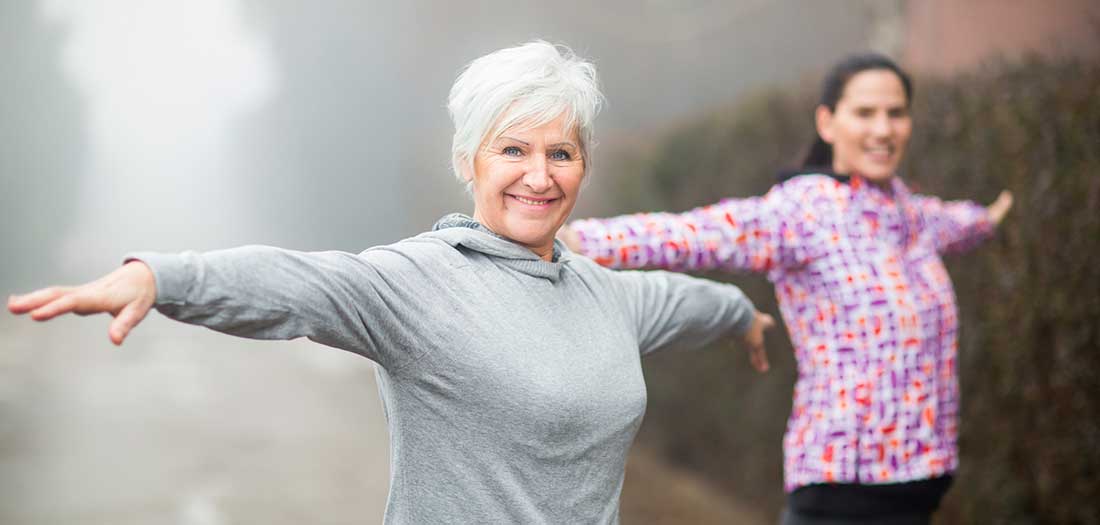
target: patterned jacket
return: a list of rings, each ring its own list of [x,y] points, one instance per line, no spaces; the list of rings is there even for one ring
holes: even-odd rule
[[[772,283],[797,357],[798,376],[784,442],[785,489],[823,482],[878,484],[927,479],[952,472],[957,466],[958,383],[956,374],[957,310],[953,287],[940,255],[967,249],[990,235],[992,228],[985,208],[969,201],[948,202],[913,193],[895,176],[887,192],[861,178],[803,175],[775,186],[763,197],[728,199],[681,214],[656,213],[574,221],[572,225],[581,238],[581,251],[603,265],[618,268],[650,268],[765,272]]]

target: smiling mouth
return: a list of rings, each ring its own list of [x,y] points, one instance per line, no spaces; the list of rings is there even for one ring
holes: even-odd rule
[[[524,204],[532,206],[544,206],[549,204],[552,202],[557,200],[557,198],[547,199],[533,198],[510,194],[505,194],[508,196]]]
[[[894,146],[890,144],[884,144],[864,148],[864,152],[874,159],[881,160],[888,160],[893,157],[895,150]]]

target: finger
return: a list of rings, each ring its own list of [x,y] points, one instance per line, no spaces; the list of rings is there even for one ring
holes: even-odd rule
[[[63,314],[71,312],[77,308],[78,302],[74,294],[67,292],[46,304],[39,307],[30,312],[30,317],[36,321],[46,321]]]
[[[761,323],[763,330],[767,330],[775,326],[775,321],[773,317],[768,314],[761,314],[762,320],[761,318]]]
[[[759,347],[755,347],[750,350],[750,361],[752,365],[757,371],[762,373],[767,371],[769,369],[769,365],[764,348],[760,345]]]
[[[67,287],[50,287],[22,295],[13,295],[9,297],[8,304],[8,309],[14,314],[24,314],[42,306],[54,300],[69,290]]]
[[[988,208],[990,217],[993,221],[995,223],[999,224],[1012,206],[1013,202],[1013,197],[1010,191],[1005,190],[1000,193],[995,201]]]
[[[114,319],[111,323],[108,331],[110,340],[116,345],[121,345],[132,329],[138,325],[143,320],[150,308],[146,305],[139,301],[134,301],[127,305]]]
[[[758,371],[762,373],[768,371],[769,367],[769,363],[767,358],[766,353],[762,347],[758,352],[755,353],[755,367]]]

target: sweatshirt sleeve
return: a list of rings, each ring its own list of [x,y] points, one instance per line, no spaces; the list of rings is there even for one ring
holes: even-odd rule
[[[128,255],[127,260],[141,260],[154,272],[157,288],[156,309],[165,316],[186,323],[199,325],[224,333],[253,339],[286,340],[303,337],[322,344],[360,354],[389,369],[399,368],[417,357],[414,344],[406,340],[410,324],[416,320],[415,298],[408,297],[400,283],[407,277],[399,274],[405,271],[401,253],[378,248],[356,255],[343,252],[301,252],[261,246],[248,246],[204,253],[186,252],[179,254],[137,253]]]
[[[971,249],[992,236],[994,229],[989,217],[987,208],[971,201],[944,201],[935,197],[923,195],[912,195],[911,200],[922,214],[924,227],[932,236],[937,252],[941,254],[960,253]]]
[[[642,356],[671,347],[690,349],[700,348],[723,337],[743,334],[751,325],[755,311],[754,306],[738,287],[731,285],[664,271],[624,271],[613,274],[623,286],[628,318],[635,328],[640,352]]]
[[[580,239],[580,252],[604,266],[615,268],[655,268],[678,271],[711,270],[766,272],[778,267],[792,267],[806,264],[811,256],[815,232],[815,214],[805,212],[804,200],[809,197],[791,189],[792,183],[772,187],[766,196],[741,199],[727,199],[682,213],[641,213],[602,219],[583,219],[570,223]]]

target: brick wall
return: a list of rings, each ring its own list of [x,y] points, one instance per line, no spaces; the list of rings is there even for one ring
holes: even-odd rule
[[[909,0],[904,7],[906,20],[904,28],[902,62],[917,72],[947,74],[971,68],[988,59],[997,57],[1014,58],[1033,52],[1049,56],[1073,55],[1088,58],[1100,58],[1100,3],[1093,0]]]

